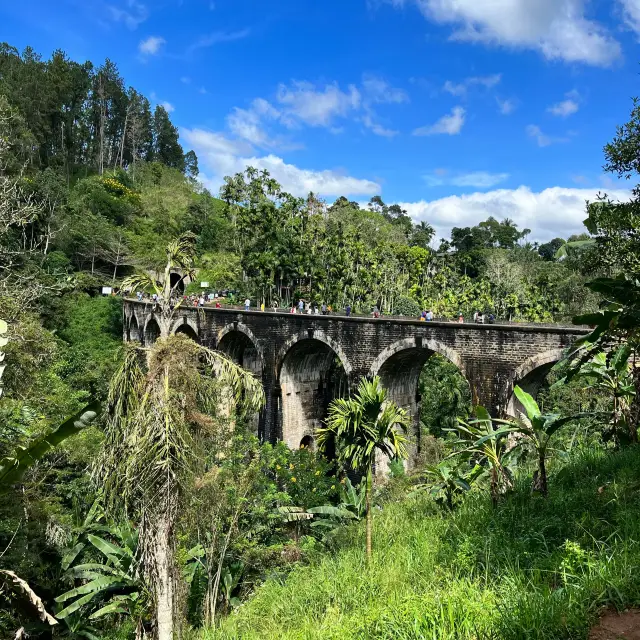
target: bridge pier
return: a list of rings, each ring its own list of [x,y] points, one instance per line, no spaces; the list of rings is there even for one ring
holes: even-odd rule
[[[210,347],[219,349],[260,378],[265,389],[266,403],[255,423],[259,437],[266,441],[284,440],[290,447],[298,448],[302,443],[312,445],[315,432],[325,418],[328,405],[333,398],[353,392],[362,376],[379,375],[391,399],[407,410],[412,418],[413,455],[419,453],[419,415],[418,380],[424,364],[434,354],[440,354],[458,367],[469,383],[474,403],[483,405],[496,418],[516,409],[512,396],[515,383],[534,391],[547,370],[578,337],[589,331],[583,328],[533,325],[483,325],[430,322],[391,318],[378,319],[330,316],[316,316],[256,311],[242,312],[232,309],[209,309],[179,308],[168,333],[182,332]],[[127,299],[124,303],[124,339],[150,345],[160,334],[160,327],[150,305]]]

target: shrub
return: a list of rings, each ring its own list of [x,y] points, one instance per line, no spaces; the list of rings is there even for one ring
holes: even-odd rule
[[[394,315],[406,316],[413,317],[417,317],[420,315],[421,311],[420,307],[416,301],[410,298],[404,296],[400,296],[397,301],[395,307],[394,311]]]

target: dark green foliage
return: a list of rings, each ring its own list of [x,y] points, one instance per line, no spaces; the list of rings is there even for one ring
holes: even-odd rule
[[[4,493],[10,490],[11,486],[21,481],[24,475],[29,468],[43,458],[49,451],[68,438],[78,433],[94,421],[100,412],[100,405],[97,401],[85,406],[81,411],[69,418],[53,431],[31,443],[26,447],[20,447],[10,455],[0,460],[0,493]]]
[[[416,319],[420,316],[421,309],[417,302],[410,298],[406,297],[399,297],[395,304],[394,315],[405,316]]]
[[[558,251],[566,242],[563,238],[555,238],[547,243],[543,244],[538,248],[538,252],[543,259],[547,261],[553,261],[555,258]]]
[[[418,390],[421,400],[420,417],[422,429],[428,434],[437,437],[443,437],[446,430],[454,429],[457,425],[458,418],[465,419],[471,414],[471,394],[468,382],[455,365],[441,356],[436,354],[429,359],[421,372]]]
[[[70,60],[64,52],[57,49],[47,61],[27,47],[22,54],[6,43],[0,45],[0,92],[21,114],[36,144],[28,158],[30,164],[37,168],[52,168],[68,181],[75,176],[86,175],[88,171],[95,171],[101,174],[109,169],[130,166],[134,161],[155,159],[180,170],[185,170],[185,158],[177,139],[177,131],[163,107],[158,107],[152,118],[148,100],[132,88],[127,89],[116,65],[108,59],[97,68],[91,62],[79,63]],[[197,171],[197,159],[192,151],[188,161],[190,172]]]
[[[91,297],[81,293],[65,297],[57,312],[55,320],[60,338],[69,346],[65,349],[66,361],[60,372],[73,388],[88,390],[94,397],[106,399],[108,383],[118,364],[118,358],[122,342],[122,305],[120,299],[108,296]]]
[[[183,150],[178,141],[179,136],[177,128],[170,121],[167,111],[162,105],[158,105],[155,110],[153,118],[154,144],[153,142],[153,157],[154,161],[159,162],[167,166],[183,171],[185,170],[185,163],[186,159],[184,155]],[[193,172],[194,168],[197,176],[197,159],[194,152],[191,150],[189,160],[189,170]]]

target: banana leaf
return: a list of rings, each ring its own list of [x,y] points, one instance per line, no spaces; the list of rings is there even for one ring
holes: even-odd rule
[[[46,453],[69,437],[79,432],[95,420],[100,411],[100,405],[96,400],[67,420],[55,430],[49,434],[40,438],[27,447],[19,447],[11,456],[0,459],[0,493],[8,491],[10,487],[20,481],[29,467],[42,458]]]

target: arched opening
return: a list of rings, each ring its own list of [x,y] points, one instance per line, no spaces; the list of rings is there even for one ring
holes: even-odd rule
[[[188,324],[182,324],[175,330],[174,334],[181,334],[186,336],[196,342],[200,342],[198,336],[195,330]]]
[[[260,380],[262,376],[262,358],[256,346],[249,336],[242,332],[237,330],[232,330],[225,334],[218,342],[217,349],[228,356],[235,362],[247,370],[251,372]]]
[[[153,345],[160,335],[160,328],[157,322],[153,317],[147,323],[145,328],[144,337],[144,345],[148,347]]]
[[[300,448],[310,449],[311,451],[315,450],[315,441],[314,437],[308,434],[301,439],[300,444]]]
[[[525,411],[523,406],[518,400],[513,392],[513,388],[517,385],[536,399],[538,394],[542,388],[548,386],[548,378],[551,371],[555,364],[563,358],[564,352],[560,349],[555,349],[550,351],[534,356],[525,361],[515,372],[514,377],[513,386],[510,390],[506,413],[511,416],[516,417],[521,413]]]
[[[310,338],[298,340],[287,352],[283,359],[279,377],[281,396],[280,414],[282,419],[281,431],[282,439],[291,449],[296,448],[305,442],[313,443],[316,430],[321,426],[326,417],[329,405],[333,399],[348,395],[348,383],[344,365],[336,353],[330,346],[318,339]]]
[[[132,314],[129,326],[129,341],[134,342],[139,342],[141,337],[139,327],[136,316]]]
[[[170,284],[172,292],[176,286],[175,293],[179,295],[183,295],[185,288],[184,281],[182,278],[181,274],[174,272],[170,273]]]
[[[263,370],[263,362],[262,357],[256,346],[250,337],[243,332],[238,330],[231,330],[224,334],[220,339],[217,346],[218,350],[227,355],[236,363],[246,370],[252,373],[258,380],[262,380]],[[264,412],[256,413],[249,421],[254,433],[261,437],[263,436],[264,424]]]
[[[445,430],[456,426],[458,417],[467,417],[471,407],[471,393],[468,382],[460,370],[460,361],[456,354],[443,346],[416,338],[400,341],[381,354],[372,368],[371,375],[378,375],[391,400],[407,411],[411,421],[411,426],[407,435],[409,439],[407,468],[412,468],[435,462],[438,454],[438,448],[435,438],[447,435]],[[381,458],[378,462],[381,471],[387,467]]]

